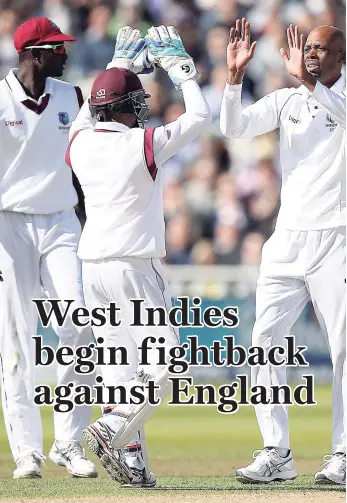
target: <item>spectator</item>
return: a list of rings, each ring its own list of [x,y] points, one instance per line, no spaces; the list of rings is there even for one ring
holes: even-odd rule
[[[226,26],[222,25],[216,25],[208,31],[206,38],[206,58],[210,69],[216,66],[224,65],[222,66],[225,67],[225,59],[226,49],[229,39],[229,30]]]
[[[219,223],[216,228],[214,243],[214,246],[217,264],[224,264],[235,265],[240,263],[240,233],[239,229],[235,226]]]
[[[109,33],[112,38],[115,39],[118,31],[121,27],[127,25],[133,28],[137,28],[145,34],[151,25],[144,19],[144,15],[143,2],[140,0],[119,0],[117,3],[117,8],[115,11],[109,24]]]
[[[167,221],[171,218],[180,213],[184,213],[186,210],[186,203],[184,195],[183,184],[182,184],[176,180],[172,180],[165,186],[163,194],[164,212],[165,218]]]
[[[217,182],[216,199],[215,203],[216,211],[217,221],[224,224],[236,227],[240,229],[246,225],[246,218],[238,196],[237,188],[234,177],[229,173],[221,174]]]
[[[241,246],[240,257],[240,261],[242,265],[251,266],[259,266],[261,259],[261,251],[265,241],[264,237],[261,233],[257,232],[253,232],[246,235],[243,241]]]
[[[191,218],[188,214],[178,214],[169,220],[166,230],[167,253],[166,262],[170,264],[180,265],[189,264],[190,262],[190,251],[193,240],[193,233],[196,229],[193,228],[193,222]]]
[[[50,19],[54,19],[56,23],[64,33],[71,33],[71,24],[72,20],[70,10],[66,1],[64,0],[43,0],[42,12],[39,14]]]
[[[201,239],[196,242],[192,249],[191,256],[191,263],[197,265],[215,265],[216,259],[214,250],[213,245],[211,241],[207,239]]]
[[[15,67],[17,63],[18,55],[14,47],[13,42],[13,33],[17,23],[16,13],[11,9],[7,9],[0,12],[0,71],[2,76],[1,78],[7,74],[11,68]]]
[[[273,167],[273,164],[271,160],[263,160],[259,162],[257,173],[257,185],[256,192],[249,198],[248,207],[248,220],[249,218],[248,230],[251,231],[255,230],[261,232],[267,239],[272,234],[279,206],[279,183]]]
[[[111,9],[105,5],[101,5],[92,9],[89,14],[88,21],[88,26],[83,36],[76,42],[73,57],[73,64],[80,72],[85,77],[89,77],[98,72],[105,69],[108,63],[112,58],[114,50],[114,40],[108,36],[108,26],[111,16]]]
[[[201,158],[196,161],[189,174],[189,178],[185,185],[185,197],[188,206],[192,212],[199,217],[207,216],[213,213],[214,207],[214,192],[218,171],[218,166],[216,160],[213,158]]]
[[[242,17],[243,13],[237,0],[214,0],[214,8],[207,10],[203,15],[200,21],[200,29],[202,33],[205,33],[217,24],[222,24],[228,28],[233,24],[237,18]]]
[[[221,136],[210,135],[201,138],[199,143],[200,147],[200,156],[203,158],[215,158],[216,162],[218,163],[219,173],[227,171],[231,168],[231,161],[230,157],[224,141]]]

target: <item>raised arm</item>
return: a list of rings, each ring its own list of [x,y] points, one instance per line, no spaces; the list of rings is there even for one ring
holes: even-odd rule
[[[244,18],[236,21],[236,26],[231,28],[229,42],[227,49],[228,80],[225,88],[221,107],[220,126],[222,134],[230,138],[236,138],[261,135],[278,127],[278,116],[276,98],[276,92],[265,97],[242,111],[241,99],[242,83],[246,67],[254,56],[256,46],[256,42],[250,43],[251,35],[250,24]]]
[[[255,103],[243,109],[241,103],[241,95],[242,85],[230,85],[227,83],[225,88],[221,107],[220,126],[223,135],[229,138],[236,138],[253,137],[264,134],[273,130],[279,126],[277,96],[278,92],[276,90]]]
[[[180,37],[174,27],[151,27],[145,39],[149,52],[149,59],[167,72],[176,89],[182,90],[186,111],[177,120],[167,125],[155,128],[153,138],[154,157],[157,164],[162,164],[186,145],[199,136],[211,121],[211,115],[209,107],[196,80],[199,76],[192,59],[186,52]]]

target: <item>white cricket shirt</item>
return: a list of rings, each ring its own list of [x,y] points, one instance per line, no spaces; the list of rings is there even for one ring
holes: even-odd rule
[[[346,171],[345,148],[346,101],[345,96],[345,80],[342,75],[335,84],[329,89],[318,82],[312,93],[303,85],[298,88],[287,88],[275,91],[242,110],[241,103],[241,85],[226,85],[222,103],[220,122],[222,133],[229,138],[255,137],[280,127],[280,159],[282,175],[281,204],[276,226],[290,230],[317,230],[337,227],[346,224]]]
[[[68,83],[47,77],[44,93],[38,102],[28,97],[15,75],[16,69],[10,71],[6,78],[0,81],[0,210],[13,211],[34,214],[49,214],[73,208],[77,203],[77,195],[72,182],[72,172],[65,162],[65,153],[68,145],[69,129],[80,108],[76,88]]]
[[[78,255],[81,260],[99,260],[117,257],[159,258],[165,255],[165,232],[161,177],[161,165],[181,148],[196,138],[207,126],[211,119],[209,108],[197,83],[191,79],[182,84],[182,89],[187,111],[175,121],[165,126],[149,129],[131,128],[116,122],[97,122],[94,127],[87,100],[71,127],[70,135],[71,139],[66,158],[77,176],[85,196],[85,205],[87,218],[79,244]]]

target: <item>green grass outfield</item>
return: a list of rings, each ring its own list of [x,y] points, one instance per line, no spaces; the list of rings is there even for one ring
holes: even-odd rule
[[[165,501],[172,501],[180,495],[188,495],[186,501],[198,501],[191,496],[213,492],[212,501],[219,501],[221,495],[230,495],[230,491],[249,494],[260,491],[264,495],[279,490],[284,493],[306,494],[315,491],[326,491],[326,497],[314,501],[336,501],[327,499],[328,494],[342,496],[344,488],[336,486],[314,486],[313,475],[320,467],[324,455],[331,452],[331,393],[329,388],[317,387],[314,395],[319,405],[311,407],[290,407],[291,444],[300,477],[293,482],[270,485],[245,486],[236,482],[233,476],[236,468],[250,462],[253,450],[261,448],[262,444],[253,409],[249,407],[243,407],[235,414],[219,414],[214,406],[161,406],[147,424],[146,434],[151,466],[158,478],[158,487],[153,490],[131,490],[121,489],[106,476],[99,465],[99,478],[91,480],[75,479],[67,475],[65,470],[46,460],[42,480],[12,480],[13,463],[8,444],[2,417],[0,428],[0,500],[21,501],[35,498],[44,501],[54,498],[80,498],[83,502],[88,497],[116,496],[122,500],[133,501],[133,495],[148,501],[157,501],[157,496],[167,494]],[[41,410],[44,430],[44,453],[48,454],[53,438],[53,422],[51,409],[44,406]],[[92,414],[97,417],[100,409],[96,407]],[[89,456],[98,464],[94,455]]]

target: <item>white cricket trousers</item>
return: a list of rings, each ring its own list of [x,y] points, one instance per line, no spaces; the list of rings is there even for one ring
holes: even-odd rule
[[[285,336],[293,334],[290,330],[310,298],[318,320],[328,345],[333,367],[332,398],[333,429],[332,440],[332,452],[345,452],[345,417],[346,397],[345,390],[346,368],[346,287],[345,283],[346,273],[346,233],[345,226],[326,230],[302,231],[276,230],[264,246],[256,295],[256,320],[253,331],[252,344],[268,349],[275,345],[283,345]],[[281,405],[256,405],[255,410],[265,446],[289,448],[288,408]],[[252,385],[261,385],[265,386],[286,384],[286,367],[252,367]]]
[[[80,225],[73,209],[49,215],[33,215],[2,211],[0,215],[0,268],[1,272],[0,289],[0,356],[2,399],[4,417],[11,450],[15,460],[35,451],[42,454],[42,427],[39,407],[34,404],[35,386],[35,346],[32,337],[37,334],[38,314],[32,298],[42,298],[42,289],[47,297],[55,299],[75,299],[75,307],[84,305],[81,279],[81,266],[76,254],[80,230]],[[63,441],[80,440],[83,428],[89,423],[91,406],[79,406],[67,413],[54,412],[55,439]],[[52,326],[60,339],[59,345],[75,347],[79,345],[88,345],[93,339],[90,327],[76,328],[69,317],[62,328],[52,322]],[[72,383],[94,385],[94,375],[78,375],[73,370],[73,366],[58,366],[57,385]]]
[[[145,259],[129,257],[95,261],[83,261],[83,284],[86,306],[90,310],[96,307],[106,307],[113,301],[120,309],[122,323],[118,328],[107,324],[101,327],[93,327],[95,338],[103,337],[105,347],[126,347],[129,365],[109,365],[101,366],[102,377],[106,386],[126,385],[141,369],[139,365],[139,353],[138,348],[146,337],[165,337],[165,346],[170,347],[179,345],[179,338],[178,331],[170,326],[161,327],[131,326],[133,322],[133,307],[129,299],[145,299],[144,307],[162,307],[167,311],[171,308],[172,304],[168,283],[164,278],[160,259]],[[158,354],[154,348],[148,352],[149,365],[143,366],[144,372],[156,378],[163,371],[163,367],[158,364]],[[128,410],[123,404],[121,410],[132,412],[131,405]]]

